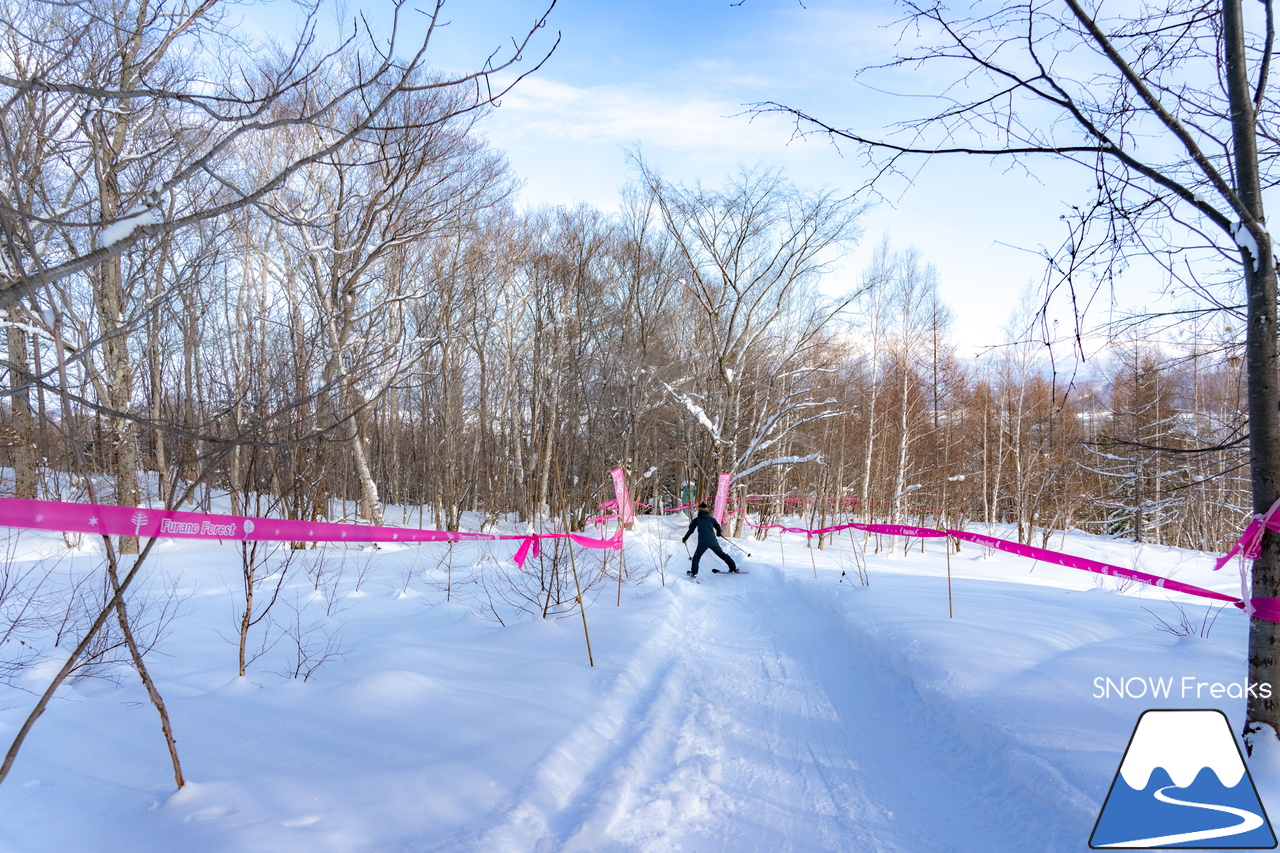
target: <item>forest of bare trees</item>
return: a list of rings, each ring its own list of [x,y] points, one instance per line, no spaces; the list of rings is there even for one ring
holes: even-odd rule
[[[17,496],[89,500],[76,458],[116,489],[98,500],[208,506],[210,494],[228,492],[238,511],[298,518],[347,517],[457,529],[464,511],[529,520],[593,514],[613,466],[632,470],[639,500],[672,506],[689,479],[705,495],[719,470],[738,472],[738,495],[811,498],[807,512],[932,523],[1008,522],[1024,542],[1070,526],[1211,550],[1228,542],[1247,511],[1247,458],[1237,445],[1209,455],[1178,450],[1231,443],[1245,419],[1238,353],[1207,330],[1170,343],[1120,342],[1086,374],[1055,375],[1042,344],[1018,338],[1018,318],[1011,318],[1010,339],[976,360],[959,359],[934,271],[918,251],[883,242],[846,296],[832,301],[817,289],[834,249],[855,235],[857,203],[797,189],[776,173],[744,172],[716,188],[672,186],[646,168],[622,214],[585,207],[518,212],[509,197],[513,178],[469,115],[397,141],[388,130],[353,144],[340,161],[311,164],[297,190],[277,192],[256,214],[168,238],[166,259],[125,252],[130,307],[110,348],[96,343],[111,327],[91,300],[95,282],[73,277],[8,309],[8,457]],[[410,516],[385,518],[385,505],[423,508]]]
[[[238,512],[458,527],[463,513],[584,519],[599,505],[610,468],[629,468],[640,500],[673,506],[687,481],[705,495],[720,470],[738,474],[736,496],[769,496],[760,509],[776,513],[784,496],[806,499],[807,512],[904,521],[1012,523],[1023,542],[1071,527],[1211,550],[1227,543],[1248,511],[1248,459],[1238,440],[1246,415],[1238,334],[1201,325],[1159,345],[1133,335],[1082,368],[1056,369],[1044,345],[1024,337],[1033,312],[1010,317],[1009,335],[979,359],[959,359],[935,271],[918,251],[883,240],[861,273],[840,269],[841,250],[860,238],[861,199],[796,187],[779,171],[743,168],[714,185],[671,183],[637,155],[623,209],[519,209],[513,192],[518,179],[484,137],[485,95],[472,78],[437,79],[419,57],[399,65],[353,45],[316,59],[301,46],[256,68],[244,91],[210,95],[192,82],[182,38],[231,39],[212,5],[101,2],[27,5],[10,17],[8,53],[32,61],[4,80],[5,145],[6,436],[13,496],[208,507],[211,493],[227,493]],[[90,72],[111,77],[86,86],[55,83]],[[62,34],[39,45],[30,40],[38,25]]]
[[[712,491],[718,473],[733,472],[735,501],[766,518],[802,512],[814,527],[845,518],[953,527],[1007,523],[1021,542],[1048,546],[1056,532],[1074,528],[1147,542],[1219,550],[1236,537],[1252,506],[1245,343],[1231,311],[1190,314],[1186,323],[1128,324],[1090,361],[1066,363],[1033,333],[1038,305],[1031,301],[1009,313],[1007,334],[976,358],[961,358],[937,271],[918,249],[881,238],[864,269],[849,269],[847,249],[860,240],[868,198],[796,185],[781,170],[746,166],[693,185],[669,179],[636,152],[620,209],[520,207],[517,175],[485,137],[485,119],[497,100],[555,48],[538,40],[547,19],[513,23],[511,46],[450,77],[431,68],[428,49],[440,4],[417,41],[405,39],[397,16],[388,37],[360,23],[327,48],[312,17],[293,44],[252,45],[217,0],[0,0],[0,323],[4,328],[0,453],[5,496],[210,510],[226,498],[235,514],[458,529],[507,522],[581,529],[606,498],[612,468],[628,470],[634,498],[660,510]],[[184,783],[163,704],[148,677],[127,591],[155,540],[106,539],[102,597],[0,767],[2,782],[27,731],[58,687],[111,635],[126,649],[161,715],[179,787]],[[262,616],[262,557],[245,545],[238,669],[244,675],[250,630]],[[553,604],[544,579],[529,580],[544,616]]]

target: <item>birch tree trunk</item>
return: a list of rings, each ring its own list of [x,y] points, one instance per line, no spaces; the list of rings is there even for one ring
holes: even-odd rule
[[[26,330],[10,324],[6,329],[10,378],[10,410],[15,439],[11,449],[14,467],[15,484],[14,497],[22,499],[36,499],[38,477],[34,428],[28,385],[32,378],[28,367],[30,363]]]
[[[1249,390],[1249,436],[1254,513],[1265,513],[1280,497],[1280,389],[1277,374],[1280,358],[1277,343],[1277,277],[1272,242],[1266,227],[1257,144],[1257,118],[1247,71],[1242,4],[1239,0],[1222,0],[1223,33],[1235,163],[1236,192],[1251,221],[1241,223],[1254,245],[1241,248],[1247,295],[1246,359]],[[1253,616],[1250,621],[1248,682],[1270,684],[1274,687],[1265,698],[1257,691],[1247,691],[1247,742],[1263,723],[1271,728],[1271,737],[1280,736],[1280,642],[1280,624]],[[1260,553],[1252,568],[1252,596],[1271,599],[1280,598],[1280,534],[1264,531]],[[1238,233],[1237,242],[1246,243]]]

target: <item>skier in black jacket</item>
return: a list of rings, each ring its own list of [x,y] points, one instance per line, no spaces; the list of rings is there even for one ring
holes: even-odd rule
[[[698,536],[697,545],[692,558],[691,568],[686,572],[696,579],[702,554],[709,550],[723,560],[728,566],[728,572],[737,572],[736,563],[718,546],[717,537],[723,535],[721,525],[710,514],[705,503],[700,503],[696,517],[691,522],[681,542],[686,542],[696,529]]]

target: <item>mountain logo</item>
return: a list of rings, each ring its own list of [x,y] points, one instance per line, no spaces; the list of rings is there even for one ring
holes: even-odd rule
[[[1090,849],[1153,848],[1240,849],[1274,849],[1278,843],[1225,714],[1217,710],[1147,710],[1139,718],[1090,838]]]

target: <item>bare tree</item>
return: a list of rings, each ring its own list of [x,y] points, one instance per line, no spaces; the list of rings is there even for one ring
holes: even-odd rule
[[[32,412],[31,397],[32,378],[28,325],[17,318],[5,321],[10,392],[10,427],[12,431],[8,443],[13,450],[14,486],[14,498],[36,499],[38,474],[37,469],[35,436],[35,419]]]
[[[303,286],[321,337],[324,360],[318,380],[334,392],[321,395],[322,421],[337,423],[358,482],[361,515],[377,525],[382,522],[381,501],[374,481],[367,423],[369,406],[405,374],[414,354],[440,342],[430,329],[408,345],[405,339],[407,307],[435,287],[414,247],[464,227],[477,211],[501,202],[509,189],[504,161],[473,134],[467,99],[454,90],[431,89],[406,94],[388,106],[379,125],[354,138],[339,158],[325,159],[298,173],[305,179],[279,194],[271,214],[288,225],[281,233],[288,252],[285,264]]]
[[[815,370],[831,369],[824,359],[826,335],[851,298],[828,305],[817,296],[816,280],[830,265],[842,244],[855,238],[861,206],[830,191],[811,193],[799,190],[774,171],[744,171],[722,189],[670,184],[637,156],[641,181],[680,255],[689,330],[684,337],[691,348],[684,359],[684,381],[667,385],[673,396],[705,431],[704,482],[717,472],[730,471],[742,477],[771,464],[817,460],[816,454],[797,459],[786,452],[788,436],[801,425],[833,415],[836,401],[815,395],[810,380]]]
[[[888,321],[888,283],[893,269],[893,257],[890,241],[885,237],[877,246],[870,263],[863,273],[863,295],[859,302],[864,340],[862,398],[860,408],[864,418],[865,449],[859,498],[861,511],[866,514],[871,512],[871,488],[877,440],[883,429],[880,419],[882,405],[881,392],[883,385],[880,378],[885,357],[886,325]],[[866,520],[872,520],[868,514]]]
[[[911,452],[923,423],[922,381],[931,353],[931,327],[939,307],[937,268],[923,263],[918,250],[910,247],[896,257],[888,284],[891,314],[897,319],[889,350],[896,394],[896,422],[893,426],[897,441],[890,523],[902,523],[902,499],[909,491],[919,488],[921,483],[908,483],[908,474],[913,470]]]
[[[1117,351],[1113,370],[1107,422],[1099,438],[1091,448],[1094,458],[1091,468],[1107,484],[1098,504],[1109,509],[1108,532],[1129,534],[1138,542],[1162,542],[1161,529],[1187,497],[1180,487],[1185,485],[1185,472],[1177,470],[1159,454],[1158,447],[1174,449],[1185,443],[1180,424],[1180,415],[1173,396],[1175,390],[1162,365],[1168,360],[1155,346],[1129,341]]]
[[[409,7],[396,2],[389,40],[358,23],[338,48],[324,49],[315,34],[318,3],[307,8],[301,38],[294,44],[270,50],[239,37],[219,0],[39,0],[6,3],[0,23],[9,62],[0,78],[0,118],[33,105],[61,119],[46,125],[53,136],[37,152],[45,160],[35,163],[11,156],[9,165],[46,172],[46,181],[29,196],[7,197],[0,203],[0,232],[7,260],[0,274],[0,308],[36,293],[41,286],[100,266],[150,238],[254,206],[291,181],[302,168],[329,157],[381,121],[386,110],[406,92],[437,89],[470,91],[471,97],[461,109],[471,110],[493,102],[543,62],[555,45],[540,53],[532,46],[537,31],[545,26],[550,7],[511,46],[488,57],[477,71],[442,77],[424,75],[430,42],[442,20],[440,0],[427,10],[425,31],[417,42],[407,45],[400,17]],[[301,134],[292,155],[265,174],[246,175],[242,165],[253,150],[281,128],[313,128],[314,134]],[[131,131],[146,114],[168,123],[168,131],[155,150],[140,148]],[[111,161],[150,171],[147,176],[95,171],[86,150],[110,151]],[[185,54],[219,66],[219,75],[194,73],[176,60]],[[344,66],[351,71],[340,86],[324,85],[325,74]],[[352,46],[362,40],[367,46],[364,57],[351,62]],[[94,192],[66,194],[70,185],[82,185]],[[6,180],[11,193],[20,190],[24,182]],[[110,77],[86,74],[88,68],[104,69]],[[55,231],[67,237],[56,245],[49,240]]]

